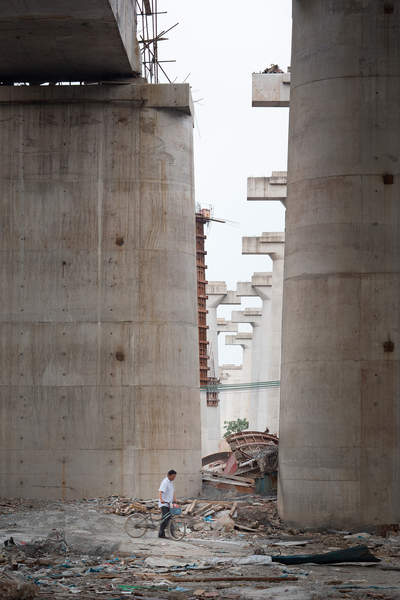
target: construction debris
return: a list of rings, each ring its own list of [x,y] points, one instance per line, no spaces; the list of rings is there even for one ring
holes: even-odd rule
[[[21,583],[6,573],[0,573],[0,596],[1,600],[32,600],[38,596],[38,587],[32,584]]]
[[[159,540],[156,529],[147,531],[144,537],[135,540],[125,535],[123,527],[133,506],[137,507],[137,512],[159,515],[156,498],[142,502],[135,499],[113,497],[83,501],[40,503],[31,504],[18,501],[0,501],[0,600],[30,600],[42,599],[66,600],[74,595],[81,600],[137,598],[144,600],[190,600],[194,598],[207,598],[237,600],[256,598],[312,599],[363,598],[385,600],[399,598],[400,534],[392,528],[390,535],[379,537],[376,532],[305,532],[285,527],[278,517],[276,499],[247,494],[233,499],[186,498],[181,501],[182,514],[187,524],[187,536],[181,541]],[[362,546],[353,546],[358,539],[363,539]],[[309,554],[303,553],[305,544]]]
[[[243,431],[229,435],[226,440],[231,449],[231,453],[217,453],[203,458],[202,478],[205,483],[223,491],[229,491],[240,494],[253,494],[257,491],[261,491],[261,487],[270,491],[276,490],[278,463],[278,450],[279,440],[277,436],[270,434],[268,430],[264,432],[250,431]],[[258,481],[268,479],[267,487],[263,481],[260,486]],[[260,490],[256,489],[258,485]]]
[[[65,555],[68,549],[67,543],[65,539],[65,532],[62,530],[52,530],[46,538],[37,539],[18,547],[18,550],[24,552],[27,556],[34,557],[38,557],[51,554],[56,555]],[[17,544],[5,544],[6,548],[15,549],[11,547],[13,546],[17,549]]]
[[[263,73],[267,74],[282,73],[284,73],[283,72],[282,68],[281,70],[278,64],[272,64],[264,70]]]

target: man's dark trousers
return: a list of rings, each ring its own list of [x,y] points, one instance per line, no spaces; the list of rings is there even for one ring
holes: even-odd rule
[[[159,533],[159,536],[164,537],[165,537],[165,530],[168,524],[171,517],[170,512],[170,508],[167,506],[162,506],[161,509],[161,521]]]

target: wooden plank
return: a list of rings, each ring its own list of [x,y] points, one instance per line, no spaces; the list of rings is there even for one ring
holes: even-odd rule
[[[254,483],[252,482],[243,481],[239,480],[234,480],[229,478],[221,477],[215,478],[215,477],[203,475],[202,477],[203,481],[207,481],[216,483],[216,484],[220,483],[224,483],[232,485],[235,485],[243,487],[254,487]]]
[[[241,483],[248,483],[252,485],[256,484],[255,483],[255,479],[253,478],[236,475],[226,475],[218,473],[211,472],[207,472],[209,473],[203,471],[203,474],[206,475],[220,479],[226,479],[234,481],[237,481]]]
[[[197,517],[198,516],[202,515],[209,510],[212,506],[210,503],[207,503],[206,505],[202,507],[194,513]]]
[[[237,503],[235,502],[232,507],[229,513],[229,516],[232,518],[237,508]]]
[[[235,529],[241,530],[249,532],[259,532],[260,530],[261,529],[256,529],[244,526],[237,523],[235,523]]]
[[[184,512],[185,515],[190,515],[193,511],[196,505],[197,500],[195,500],[187,506]]]

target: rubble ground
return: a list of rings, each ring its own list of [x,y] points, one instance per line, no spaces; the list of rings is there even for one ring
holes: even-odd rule
[[[158,512],[155,501],[140,503],[117,497],[79,501],[35,501],[0,499],[0,600],[61,599],[68,598],[118,600],[125,598],[186,600],[203,598],[258,599],[312,600],[345,598],[400,599],[400,534],[389,527],[379,536],[364,532],[306,532],[285,527],[278,517],[275,498],[247,496],[243,498],[229,500],[189,499],[181,504],[188,526],[187,536],[181,541],[158,539],[156,530],[147,531],[144,537],[133,539],[124,534],[124,524],[128,514],[138,510]],[[270,556],[324,553],[365,544],[381,562],[324,565],[308,564],[289,566],[270,561]]]

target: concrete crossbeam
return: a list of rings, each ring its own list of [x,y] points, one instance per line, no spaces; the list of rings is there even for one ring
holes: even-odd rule
[[[229,289],[226,295],[221,302],[221,305],[240,305],[241,303],[241,298],[237,296],[237,295],[236,291],[230,290]]]
[[[242,255],[254,255],[263,254],[271,256],[272,259],[274,255],[283,257],[284,249],[285,233],[271,232],[273,233],[264,233],[260,236],[244,237],[242,239]]]
[[[206,293],[208,296],[213,295],[226,295],[227,293],[227,286],[226,282],[222,281],[212,281],[207,283],[206,289]]]
[[[289,107],[290,103],[290,85],[291,77],[290,73],[254,73],[252,76],[252,107]]]
[[[3,2],[0,11],[0,81],[98,81],[112,78],[136,76],[141,71],[140,56],[136,35],[136,12],[134,0],[86,0],[82,2],[66,0],[14,0],[10,2]]]
[[[256,296],[258,295],[256,291],[254,289],[251,282],[237,282],[237,290],[236,292],[238,297],[251,297]]]
[[[97,86],[1,86],[0,107],[13,103],[27,103],[38,104],[43,103],[55,105],[78,104],[84,104],[88,106],[126,103],[137,108],[160,109],[170,109],[193,116],[193,105],[191,95],[190,86],[186,84],[154,84],[150,85],[141,80],[128,85],[118,85],[112,84]]]
[[[209,306],[218,306],[219,304],[228,305],[241,305],[241,299],[234,290],[228,290],[225,282],[221,281],[208,282],[206,289],[206,293],[209,298]]]
[[[253,337],[252,333],[243,332],[238,333],[240,334],[227,336],[225,338],[225,345],[229,346],[230,345],[240,345],[242,346],[251,343]]]
[[[260,292],[260,288],[271,287],[272,285],[272,273],[266,272],[257,272],[259,273],[254,273],[250,282],[237,282],[237,286],[236,295],[240,297],[259,297],[263,298],[265,292]]]
[[[287,197],[287,179],[286,172],[279,173],[279,177],[273,172],[271,177],[249,177],[247,180],[247,201],[281,201],[284,205]]]
[[[232,311],[231,319],[233,323],[247,323],[253,326],[257,326],[261,322],[262,312],[259,308],[247,308],[242,311]]]
[[[255,272],[252,277],[251,282],[252,286],[257,288],[262,287],[271,287],[272,285],[272,279],[273,275],[272,272]]]
[[[232,333],[238,332],[238,323],[233,323],[232,321],[228,321],[222,318],[218,318],[217,321],[217,333],[233,332]]]

